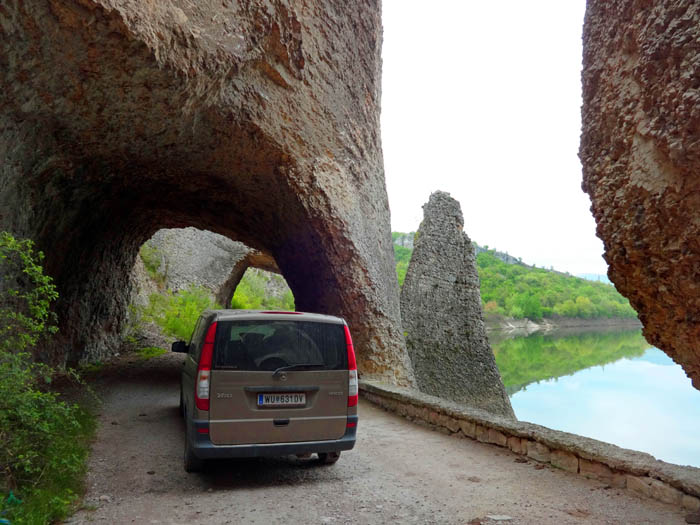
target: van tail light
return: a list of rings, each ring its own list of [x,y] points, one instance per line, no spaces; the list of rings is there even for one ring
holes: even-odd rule
[[[358,395],[359,391],[358,386],[358,380],[356,360],[352,339],[347,325],[344,326],[347,352],[349,376],[348,391],[348,401],[347,406],[352,407],[358,405]]]
[[[208,411],[210,404],[209,399],[210,395],[210,380],[213,351],[215,339],[217,323],[215,322],[210,325],[207,332],[204,343],[202,348],[197,371],[197,375],[195,385],[195,404],[198,409]]]

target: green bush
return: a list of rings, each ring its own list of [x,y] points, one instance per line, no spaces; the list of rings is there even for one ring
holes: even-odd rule
[[[211,297],[209,292],[205,287],[192,285],[187,289],[174,293],[168,290],[165,294],[153,293],[149,298],[149,304],[141,313],[141,318],[145,321],[153,321],[159,326],[165,335],[187,341],[190,337],[199,316],[203,310],[222,308]]]
[[[0,232],[0,296],[0,350],[22,350],[37,344],[41,338],[56,332],[55,315],[50,309],[50,304],[58,295],[50,277],[43,274],[43,270],[40,263],[43,259],[43,253],[34,251],[34,246],[32,240],[17,240],[9,232]]]
[[[412,254],[412,250],[403,246],[394,245],[394,249],[396,265],[396,272],[400,287],[403,285]]]
[[[3,231],[0,235],[0,352],[0,515],[16,523],[43,523],[60,519],[66,515],[81,490],[90,437],[94,429],[94,417],[74,404],[64,402],[48,388],[55,370],[46,365],[33,362],[29,350],[56,331],[55,316],[50,310],[50,303],[58,297],[50,277],[44,275],[40,264],[44,254],[35,251],[31,240],[18,240],[8,233]]]
[[[94,417],[77,405],[61,401],[56,393],[45,390],[53,372],[48,366],[31,363],[31,357],[26,353],[15,354],[3,351],[0,355],[0,464],[3,468],[0,509],[12,523],[43,523],[65,517],[80,494],[89,450],[88,444],[95,427]],[[21,505],[13,501],[15,493],[21,500]]]

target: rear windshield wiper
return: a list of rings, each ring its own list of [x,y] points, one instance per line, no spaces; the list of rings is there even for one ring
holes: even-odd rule
[[[273,374],[273,378],[279,373],[284,371],[293,370],[298,370],[310,368],[323,368],[327,365],[323,363],[302,363],[300,364],[290,365],[277,368]]]

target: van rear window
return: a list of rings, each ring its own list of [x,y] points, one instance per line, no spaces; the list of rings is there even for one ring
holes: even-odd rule
[[[215,369],[224,369],[254,371],[273,371],[281,367],[296,366],[300,369],[304,369],[303,365],[309,365],[308,370],[336,370],[347,369],[347,352],[343,325],[338,324],[298,321],[287,321],[252,320],[248,321],[218,321],[213,364]]]

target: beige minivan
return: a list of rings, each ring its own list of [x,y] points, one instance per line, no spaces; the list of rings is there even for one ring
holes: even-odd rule
[[[338,461],[340,451],[354,448],[357,426],[358,381],[354,350],[348,326],[342,318],[310,313],[237,310],[212,310],[201,313],[188,345],[183,341],[173,342],[172,351],[186,353],[181,379],[180,405],[186,424],[184,467],[187,472],[201,470],[206,459],[226,458],[317,454],[323,464]]]

